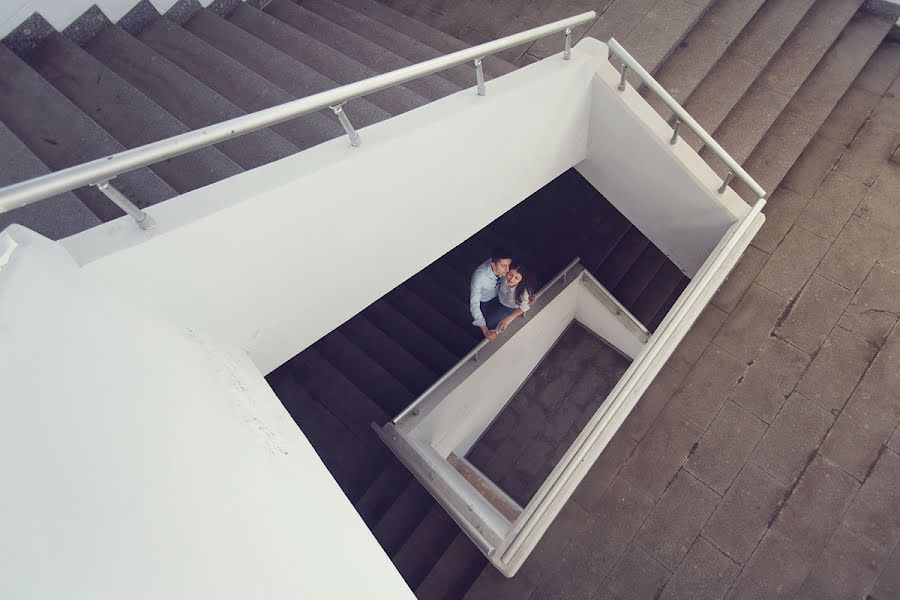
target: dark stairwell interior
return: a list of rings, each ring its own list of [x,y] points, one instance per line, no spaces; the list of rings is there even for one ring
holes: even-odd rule
[[[547,282],[576,256],[651,332],[657,326],[689,281],[674,264],[572,168],[267,376],[267,380],[406,580],[419,597],[459,597],[484,568],[486,561],[445,512],[380,442],[370,425],[385,423],[402,410],[482,339],[468,312],[468,283],[472,270],[489,256],[493,246],[501,244],[537,270],[540,282]]]

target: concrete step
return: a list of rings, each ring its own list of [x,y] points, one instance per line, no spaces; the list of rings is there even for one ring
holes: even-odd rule
[[[212,45],[296,98],[306,97],[316,93],[339,87],[337,83],[230,21],[223,19],[208,9],[198,11],[184,26],[190,32]],[[386,119],[389,114],[365,99],[355,99],[347,108],[352,122],[358,128]],[[322,112],[334,121],[342,134],[342,129],[329,109]]]
[[[649,240],[635,227],[631,226],[615,247],[609,254],[607,258],[597,269],[594,274],[600,283],[608,290],[613,290],[625,277],[628,271],[641,255],[649,244]]]
[[[298,0],[299,5],[384,48],[414,63],[418,63],[438,57],[442,55],[439,51],[411,37],[334,0]],[[460,65],[437,74],[462,89],[467,89],[475,86],[474,73],[472,67]]]
[[[455,298],[429,278],[425,277],[420,273],[406,281],[404,285],[424,301],[440,312],[449,320],[457,323],[466,324],[470,323],[472,319],[468,309],[468,300]],[[463,329],[477,342],[481,336],[480,331],[473,326]]]
[[[297,30],[275,17],[241,2],[229,16],[229,21],[251,33],[262,40],[334,81],[339,85],[343,85],[363,80],[378,75],[375,71],[327,46],[319,41]],[[426,104],[427,100],[403,86],[397,86],[368,95],[365,99],[392,115],[400,114]],[[356,110],[354,100],[350,105]]]
[[[578,253],[582,260],[582,264],[591,272],[595,272],[606,259],[630,228],[630,222],[616,209],[598,194],[596,202],[608,206],[608,210],[599,218],[595,217],[590,220],[590,224],[586,229],[590,232],[585,234],[578,240]]]
[[[118,26],[111,26],[98,34],[85,46],[85,50],[189,128],[196,129],[242,116],[246,113]],[[263,129],[217,144],[216,148],[244,169],[251,169],[288,156],[298,151],[297,147],[269,129]]]
[[[395,566],[411,589],[416,589],[435,565],[460,531],[459,528],[443,507],[435,502],[421,521],[392,557]]]
[[[181,26],[162,17],[144,29],[138,37],[141,41],[245,112],[250,113],[293,101],[295,97]],[[301,150],[344,135],[343,130],[333,116],[316,112],[273,126],[272,130]],[[211,17],[200,15],[199,20],[213,21]],[[233,28],[229,23],[223,21],[222,29]],[[242,30],[235,28],[242,35],[247,35]],[[206,30],[214,29],[211,24]]]
[[[713,134],[717,142],[739,163],[744,162],[787,105],[822,58],[847,25],[863,0],[820,0],[810,11],[792,35]],[[707,148],[700,153],[721,176],[728,170]]]
[[[476,344],[472,337],[464,328],[473,327],[470,320],[465,323],[458,323],[451,321],[404,286],[399,286],[384,296],[394,308],[408,319],[416,323],[432,337],[436,339],[455,356],[457,360],[469,352]]]
[[[418,323],[409,319],[385,300],[379,300],[366,309],[363,314],[374,324],[388,335],[399,341],[408,351],[416,356],[435,372],[443,374],[456,363],[457,357],[440,342],[424,330]]]
[[[651,333],[656,330],[662,321],[674,305],[690,281],[687,277],[683,277],[661,307],[646,326]]]
[[[710,71],[765,2],[765,0],[718,0],[711,5],[707,11],[661,65],[654,77],[678,103],[683,104]],[[669,120],[673,114],[657,95],[644,88],[641,93],[645,98],[664,119]]]
[[[667,261],[666,256],[651,243],[647,245],[644,251],[631,267],[626,274],[612,292],[617,299],[630,310],[638,298],[644,294],[654,292],[647,287]]]
[[[724,55],[704,78],[684,104],[685,108],[707,132],[713,132],[724,120],[764,68],[802,20],[816,0],[767,0]],[[688,130],[683,130],[684,139],[699,152],[702,145],[698,137]]]
[[[350,500],[355,501],[363,495],[374,475],[380,471],[382,455],[373,454],[370,448],[360,442],[351,431],[323,406],[314,400],[306,389],[296,381],[292,374],[286,370],[279,369],[267,375],[267,380],[274,391]]]
[[[420,394],[438,378],[440,374],[430,369],[415,356],[409,352],[396,340],[371,323],[363,314],[358,314],[343,324],[339,329],[357,346],[374,359],[386,370],[416,396]]]
[[[467,48],[467,44],[452,36],[404,14],[394,10],[374,0],[336,0],[341,3],[372,19],[390,27],[406,35],[419,41],[443,54],[447,54]],[[486,78],[496,77],[514,71],[515,66],[494,56],[487,56],[484,61],[483,65]]]
[[[372,530],[405,489],[413,483],[413,477],[398,459],[391,457],[385,468],[381,470],[362,496],[355,504],[355,508],[369,528]]]
[[[373,452],[385,454],[384,447],[371,428],[371,423],[384,424],[391,417],[373,400],[347,379],[343,373],[314,348],[309,348],[278,368],[288,370],[299,384],[303,386],[312,396],[319,403],[342,422],[362,444],[371,447]]]
[[[73,193],[68,192],[4,213],[0,214],[0,232],[12,223],[17,223],[54,240],[58,240],[95,226],[102,222]],[[0,188],[49,173],[50,169],[8,128],[0,121]]]
[[[350,381],[389,415],[395,415],[401,411],[415,399],[414,394],[368,354],[358,347],[338,328],[312,345]]]
[[[666,303],[673,291],[684,282],[689,281],[676,265],[670,261],[666,260],[637,299],[631,302],[629,308],[633,315],[642,323],[647,326]]]
[[[59,170],[122,151],[124,147],[81,110],[14,54],[4,46],[0,46],[0,119],[50,170]],[[176,196],[176,192],[149,169],[143,168],[117,177],[114,186],[141,208]],[[74,190],[75,195],[101,220],[106,221],[122,216],[122,211],[92,186]]]
[[[50,34],[28,59],[32,67],[122,144],[127,148],[133,148],[187,132],[187,127],[70,40],[57,33]],[[241,168],[215,148],[209,147],[153,164],[149,167],[179,193],[185,193],[242,172]]]
[[[460,532],[456,536],[450,545],[422,582],[415,589],[416,597],[420,600],[445,600],[453,598],[461,598],[486,566],[487,560],[466,535]]]
[[[417,481],[412,480],[383,515],[372,530],[373,534],[388,555],[394,555],[415,529],[435,503],[434,499]]]
[[[846,92],[892,27],[893,21],[860,11],[850,22],[837,41],[822,59],[745,161],[744,166],[768,192],[775,189],[802,153],[804,149]],[[755,201],[754,194],[741,183],[733,188],[749,201]]]
[[[315,13],[287,0],[276,0],[267,6],[265,11],[313,38],[380,74],[410,66],[412,62]],[[460,87],[436,75],[406,82],[403,87],[428,100],[435,100],[459,91]]]

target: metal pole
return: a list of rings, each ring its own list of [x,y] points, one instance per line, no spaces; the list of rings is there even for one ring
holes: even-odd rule
[[[626,86],[626,74],[628,68],[626,64],[623,64],[621,68],[621,75],[619,84],[617,89],[620,91],[624,91]]]
[[[565,31],[565,44],[563,58],[565,60],[571,60],[571,39],[572,29],[568,27]]]
[[[342,107],[344,102],[330,107],[338,118],[348,136],[353,147],[359,147],[361,144],[361,138],[352,125]]]
[[[679,131],[681,124],[681,120],[676,116],[673,128],[673,134],[670,140],[670,145],[675,145],[679,138]]]
[[[122,209],[126,213],[133,218],[141,229],[149,229],[156,225],[155,220],[149,215],[140,209],[106,180],[93,185],[99,190],[109,199]]]
[[[718,190],[718,194],[723,194],[729,185],[734,175],[733,171],[729,171],[723,180],[721,185]]]
[[[474,64],[476,69],[477,91],[477,95],[482,96],[486,96],[486,91],[483,71],[482,60],[483,59],[479,58],[474,60]]]

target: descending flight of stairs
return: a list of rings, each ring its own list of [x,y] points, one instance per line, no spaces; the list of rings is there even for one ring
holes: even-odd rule
[[[439,13],[479,3],[405,0],[344,0],[274,0],[262,9],[234,0],[219,0],[210,8],[185,10],[188,1],[161,18],[146,0],[119,23],[49,35],[33,45],[8,42],[19,54],[0,45],[0,186],[19,181],[464,48],[459,29]],[[452,521],[377,440],[369,424],[388,421],[480,340],[466,309],[468,276],[497,243],[507,246],[548,280],[575,256],[643,322],[654,330],[688,281],[666,257],[575,172],[570,170],[268,376],[269,382],[399,570],[420,598],[461,598],[487,563]],[[654,45],[618,39],[768,191],[777,186],[883,40],[891,22],[860,11],[862,0],[712,0],[690,3],[696,12],[655,33]],[[115,185],[140,206],[148,206],[344,134],[329,112],[310,115],[118,177]],[[16,220],[56,240],[121,215],[96,189],[85,188],[0,216],[0,227]],[[463,66],[351,102],[346,108],[356,126],[365,126],[474,85],[473,69]],[[488,78],[513,71],[512,63],[494,56],[484,62]],[[578,7],[599,9],[624,1],[578,2]],[[666,119],[672,115],[649,93],[647,97]],[[528,57],[504,53],[503,58],[524,65]],[[682,127],[686,141],[700,150],[700,143]],[[716,159],[701,151],[714,169],[722,171]]]

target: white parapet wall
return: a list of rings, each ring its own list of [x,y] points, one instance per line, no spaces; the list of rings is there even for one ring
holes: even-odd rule
[[[280,598],[344,600],[350,598],[411,599],[415,597],[246,353],[194,330],[172,324],[91,280],[59,245],[16,225],[0,233],[0,488],[3,494],[0,529],[0,598],[7,600],[119,600],[124,599],[171,600]]]
[[[574,165],[687,273],[695,270],[740,211],[707,193],[715,175],[697,155],[680,148],[673,154],[657,140],[659,127],[636,123],[650,107],[636,93],[616,96],[606,44],[586,38],[575,47],[570,61],[554,56],[489,82],[484,98],[468,89],[360,131],[363,147],[353,149],[344,137],[149,208],[158,225],[146,233],[125,218],[105,224],[62,242],[89,274],[180,322],[208,331],[246,351],[262,372],[268,373]],[[641,155],[639,179],[625,165]],[[644,194],[648,181],[672,194]],[[353,118],[352,100],[344,109]]]

